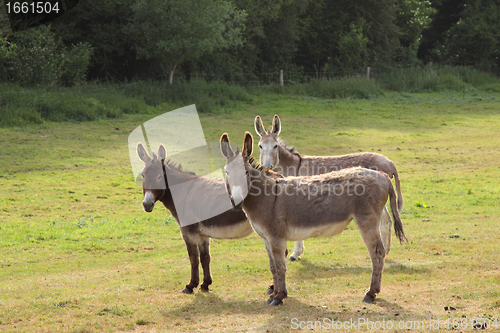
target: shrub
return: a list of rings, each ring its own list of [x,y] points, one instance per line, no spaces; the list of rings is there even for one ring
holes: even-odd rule
[[[88,43],[78,43],[77,45],[73,45],[71,49],[62,55],[63,60],[62,64],[62,68],[61,83],[67,86],[76,86],[80,85],[85,82],[86,77],[86,73],[90,62],[90,58],[93,52],[92,46]]]
[[[17,45],[14,44],[7,41],[7,38],[0,38],[0,81],[5,81],[9,78],[11,69],[11,63],[16,54],[17,49]]]
[[[11,61],[13,68],[15,79],[21,86],[50,85],[57,83],[61,76],[62,68],[62,57],[58,50],[58,46],[52,33],[49,26],[45,26],[36,29],[24,31],[18,34],[17,50]]]

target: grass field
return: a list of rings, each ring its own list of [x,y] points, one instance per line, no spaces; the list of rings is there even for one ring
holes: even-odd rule
[[[393,326],[392,331],[436,331],[437,320],[442,331],[457,325],[460,331],[470,331],[482,318],[494,325],[500,317],[500,148],[500,98],[497,93],[471,91],[418,94],[394,93],[367,100],[333,100],[288,96],[263,96],[200,118],[208,142],[218,141],[222,132],[228,132],[232,141],[241,144],[245,129],[254,133],[253,120],[258,113],[267,128],[276,112],[282,119],[282,136],[300,152],[311,155],[326,155],[375,150],[394,161],[400,174],[405,205],[402,218],[409,244],[400,245],[393,239],[392,251],[386,259],[381,292],[374,304],[361,303],[371,277],[371,265],[367,251],[354,222],[337,238],[307,239],[301,261],[288,264],[287,280],[289,296],[282,307],[265,307],[265,292],[272,279],[263,243],[256,234],[241,240],[213,240],[211,244],[213,285],[210,293],[179,294],[189,279],[189,260],[176,223],[163,207],[157,206],[150,215],[141,209],[142,191],[133,181],[126,139],[132,130],[154,116],[130,115],[116,119],[77,123],[45,123],[28,127],[0,129],[0,332],[150,332],[287,331],[321,322],[324,328],[334,320],[360,322],[361,318],[371,321],[374,329]],[[156,108],[157,115],[172,110],[166,104]],[[362,325],[345,331],[367,330],[367,325]]]

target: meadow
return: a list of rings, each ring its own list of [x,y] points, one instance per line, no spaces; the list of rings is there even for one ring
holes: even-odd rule
[[[0,129],[0,307],[0,332],[209,332],[309,330],[322,323],[323,331],[328,323],[371,321],[373,326],[337,327],[339,332],[389,328],[393,331],[435,332],[437,320],[442,332],[454,327],[467,332],[487,321],[489,330],[494,331],[500,317],[500,163],[500,96],[495,91],[462,90],[436,92],[392,92],[363,99],[349,98],[305,97],[299,92],[287,94],[266,94],[245,98],[228,106],[217,106],[217,112],[199,114],[207,142],[217,142],[222,132],[228,132],[232,141],[241,145],[244,131],[254,132],[253,120],[259,114],[267,127],[276,113],[282,120],[282,137],[302,154],[329,155],[365,151],[379,152],[394,161],[400,174],[405,205],[401,216],[409,243],[400,245],[393,236],[392,250],[386,259],[381,292],[373,305],[361,303],[371,276],[371,261],[354,222],[338,237],[306,240],[301,261],[288,263],[287,279],[288,295],[283,306],[271,308],[265,305],[265,292],[272,279],[263,243],[257,234],[238,240],[211,240],[213,282],[210,293],[180,294],[189,279],[189,260],[176,222],[163,207],[157,206],[151,214],[142,210],[142,190],[134,183],[126,140],[133,129],[155,116],[182,105],[161,102],[144,114],[130,113],[120,117],[88,121],[59,122],[44,121]]]

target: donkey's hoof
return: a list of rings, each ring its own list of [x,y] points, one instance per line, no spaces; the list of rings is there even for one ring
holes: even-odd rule
[[[268,290],[266,291],[266,295],[269,295],[273,293],[274,291],[274,285],[270,285],[272,286],[269,286]]]
[[[370,296],[367,294],[366,294],[363,300],[363,302],[368,303],[373,303],[374,301],[374,297]]]
[[[193,290],[188,288],[189,287],[185,287],[181,292],[181,293],[188,294],[192,294],[193,292]]]
[[[282,301],[277,299],[273,299],[273,301],[268,305],[271,306],[278,306],[283,304],[283,302]]]
[[[209,291],[209,288],[207,287],[205,287],[201,286],[200,288],[201,292],[206,293],[210,292]]]
[[[290,256],[288,260],[291,261],[297,261],[301,258],[299,257],[298,257]]]

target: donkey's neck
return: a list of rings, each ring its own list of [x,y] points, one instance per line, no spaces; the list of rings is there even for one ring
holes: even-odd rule
[[[200,176],[198,176],[191,172],[184,171],[179,168],[174,166],[175,167],[166,167],[166,171],[165,174],[167,178],[166,180],[167,186],[165,193],[159,201],[163,203],[163,204],[171,213],[174,218],[178,221],[178,217],[173,198],[170,190],[170,186],[172,186],[190,181]]]
[[[280,144],[278,147],[279,161],[277,165],[276,171],[282,174],[287,177],[288,176],[297,176],[299,172],[300,163],[301,159],[299,154],[293,153],[289,151],[286,147]]]
[[[168,189],[167,189],[162,197],[159,201],[163,203],[163,204],[171,213],[174,218],[178,221],[178,215],[175,206],[172,196],[171,191]]]
[[[267,175],[265,170],[261,170],[253,168],[252,171],[249,192],[243,203],[243,208],[246,213],[250,213],[255,210],[259,210],[264,209],[269,204],[274,204],[274,200],[277,192],[276,187],[277,180],[272,176]]]

